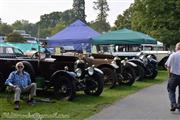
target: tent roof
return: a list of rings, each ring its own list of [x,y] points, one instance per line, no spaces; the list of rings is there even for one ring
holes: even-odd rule
[[[94,37],[98,36],[101,34],[97,32],[91,28],[86,25],[86,24],[79,20],[76,20],[76,21],[64,29],[52,36],[48,39],[48,43],[54,42],[58,42],[59,44],[61,43],[65,44],[64,43],[68,44],[69,43],[73,44],[76,43],[76,44],[79,43],[89,43],[91,38]]]
[[[92,43],[95,44],[157,44],[157,41],[153,38],[148,35],[147,35],[143,33],[130,30],[125,28],[125,29],[118,30],[116,31],[108,32],[97,37],[94,37]]]

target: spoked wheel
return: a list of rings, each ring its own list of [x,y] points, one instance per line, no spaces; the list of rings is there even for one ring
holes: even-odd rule
[[[127,65],[122,68],[122,72],[121,76],[122,76],[121,80],[117,81],[119,82],[119,85],[126,85],[131,86],[135,81],[135,72],[133,68],[131,66]]]
[[[142,81],[145,75],[144,68],[142,66],[138,65],[137,66],[136,70],[135,68],[136,79],[134,80],[139,80],[140,81],[141,79]]]
[[[86,89],[84,90],[85,94],[94,96],[98,96],[102,93],[103,89],[104,83],[102,79],[102,76],[97,74],[96,74],[92,76],[85,81]]]
[[[107,68],[101,68],[102,72],[103,70],[104,75],[103,79],[104,81],[104,85],[109,88],[113,88],[116,84],[117,78],[116,77],[116,73],[113,69]]]
[[[75,95],[75,86],[74,81],[68,78],[69,77],[62,76],[60,76],[55,80],[54,85],[54,92],[57,98],[60,99],[68,100],[70,101],[74,99]]]
[[[158,73],[158,71],[155,65],[150,64],[146,66],[147,70],[146,68],[146,78],[154,79],[157,75]]]
[[[155,78],[158,74],[158,71],[156,70],[149,70],[147,74],[146,73],[146,78],[155,79]]]

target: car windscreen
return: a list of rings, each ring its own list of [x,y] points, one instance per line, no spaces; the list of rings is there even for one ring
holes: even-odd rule
[[[14,53],[13,49],[9,47],[8,46],[5,50],[5,53]]]

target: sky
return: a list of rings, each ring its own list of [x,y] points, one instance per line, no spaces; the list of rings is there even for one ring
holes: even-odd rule
[[[55,11],[60,11],[62,12],[68,9],[70,9],[72,8],[73,0],[0,0],[0,17],[2,22],[5,23],[11,24],[15,22],[17,20],[27,20],[31,23],[35,23],[39,21],[40,20],[40,16],[44,14],[48,14]],[[116,20],[118,15],[124,13],[122,12],[128,8],[129,8],[130,4],[134,2],[134,0],[107,0],[110,10],[108,13],[107,21],[113,26],[115,21]],[[86,9],[85,11],[87,16],[86,19],[87,22],[93,21],[96,19],[97,15],[97,11],[94,10],[93,7],[94,6],[93,1],[96,1],[94,0],[85,0]]]

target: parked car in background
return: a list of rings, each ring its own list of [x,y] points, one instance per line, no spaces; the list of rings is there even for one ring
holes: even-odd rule
[[[149,55],[150,55],[156,60],[157,60],[159,68],[160,67],[164,67],[164,65],[168,58],[171,53],[171,51],[165,49],[165,48],[161,42],[161,45],[157,44],[141,44],[143,45],[139,44],[135,45],[135,44],[133,45],[129,44],[125,45],[101,45],[97,46],[98,50],[99,51],[104,54],[110,54],[108,55],[118,56],[122,59],[123,58],[127,58],[125,57],[129,58],[127,59],[138,58],[138,56],[142,53],[147,57]]]
[[[0,55],[1,59],[2,57],[6,58],[10,58],[21,57],[25,57],[24,53],[19,49],[16,48],[11,46],[0,46]]]
[[[132,63],[133,62],[129,62],[126,60],[122,60],[118,58],[118,59],[111,55],[95,54],[87,55],[89,54],[80,54],[79,58],[80,57],[83,58],[86,62],[87,63],[91,66],[96,66],[98,68],[103,71],[104,75],[103,79],[105,84],[107,87],[112,88],[118,83],[120,85],[126,85],[131,86],[135,81],[136,77],[134,69],[135,66],[136,68],[136,64]]]

